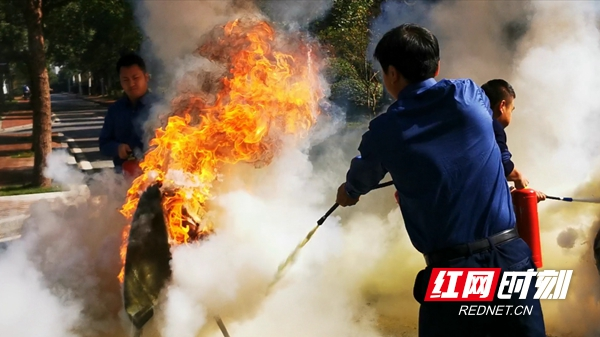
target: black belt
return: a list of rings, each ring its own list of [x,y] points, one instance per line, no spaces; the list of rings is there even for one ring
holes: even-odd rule
[[[519,237],[516,228],[506,230],[493,235],[487,238],[478,240],[470,243],[455,246],[424,255],[427,266],[445,265],[448,261],[455,259],[468,256],[468,255],[491,249],[490,243],[494,246],[501,244]]]

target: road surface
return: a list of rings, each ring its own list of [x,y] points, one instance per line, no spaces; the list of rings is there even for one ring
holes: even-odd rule
[[[98,146],[98,139],[107,108],[72,95],[58,94],[51,95],[53,116],[54,121],[52,127],[54,132],[62,133],[61,142],[66,142],[71,156],[69,164],[77,165],[84,172],[92,173],[113,168],[113,164],[111,159],[100,154]],[[23,222],[28,215],[30,205],[42,199],[52,199],[62,193],[44,193],[27,195],[6,197],[0,197],[0,254],[9,242],[19,237]],[[31,133],[31,126],[18,127],[18,131],[10,131],[10,133]]]
[[[99,152],[98,139],[107,109],[97,104],[77,97],[73,95],[54,94],[52,97],[52,105],[55,118],[52,131],[62,133],[68,145],[70,154],[74,157],[74,161],[70,164],[76,164],[79,168],[85,172],[97,172],[104,169],[112,169],[114,166],[111,159],[103,155]]]

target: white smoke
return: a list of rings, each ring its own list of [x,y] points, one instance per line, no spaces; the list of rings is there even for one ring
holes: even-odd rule
[[[333,4],[334,0],[320,0],[307,2],[305,1],[283,0],[258,0],[257,3],[259,8],[261,8],[273,21],[296,27],[303,28],[307,26],[315,20],[319,19],[326,15]]]
[[[0,329],[8,336],[98,336],[105,335],[120,336],[128,325],[119,315],[122,310],[120,286],[116,277],[120,267],[119,248],[121,231],[125,223],[117,211],[123,202],[126,185],[109,171],[89,178],[86,185],[82,185],[86,179],[82,173],[64,164],[66,153],[50,154],[45,174],[68,191],[54,199],[39,201],[31,205],[30,216],[23,225],[22,236],[19,240],[9,243],[5,251],[0,251],[0,282],[3,286],[0,290]]]
[[[567,248],[573,248],[576,242],[579,235],[578,231],[576,229],[569,227],[561,232],[558,236],[557,239],[557,243],[560,247]]]
[[[0,275],[0,299],[2,303],[0,307],[0,330],[7,336],[29,336],[52,337],[72,336],[76,335],[71,330],[78,321],[82,305],[78,303],[71,303],[50,290],[50,286],[46,281],[36,265],[23,252],[27,250],[26,243],[18,243],[12,245],[6,252],[0,252],[0,267],[2,271]]]
[[[215,202],[217,233],[204,242],[175,248],[173,256],[173,281],[169,287],[162,317],[164,336],[193,336],[202,328],[217,331],[211,316],[218,314],[224,319],[232,335],[254,335],[259,333],[267,335],[306,336],[338,335],[343,336],[380,336],[376,327],[377,313],[365,303],[363,287],[371,272],[377,268],[377,263],[396,242],[388,238],[402,228],[374,215],[355,215],[343,228],[333,215],[317,232],[301,252],[297,261],[267,296],[267,286],[273,279],[278,266],[315,224],[334,199],[325,192],[335,190],[336,185],[328,184],[313,168],[306,154],[290,149],[268,167],[259,172],[246,172],[245,176],[255,176],[253,183],[247,180],[243,188],[218,196]],[[392,202],[387,202],[387,212],[393,209]],[[394,220],[398,221],[399,213],[396,209]],[[407,239],[402,233],[394,235],[398,237]]]
[[[600,70],[600,33],[597,26],[598,18],[594,2],[532,2],[535,13],[530,23],[530,28],[518,48],[518,59],[512,81],[517,93],[516,108],[511,126],[507,130],[515,161],[528,177],[532,185],[549,194],[562,196],[574,194],[581,185],[587,198],[598,191],[587,187],[598,168],[597,151],[600,141],[596,135],[595,127],[600,121],[598,114],[600,107],[594,88],[600,86],[600,80],[594,74]],[[600,311],[595,304],[600,298],[599,294],[600,284],[590,249],[595,234],[590,227],[599,213],[598,206],[582,205],[558,205],[554,202],[546,202],[540,205],[542,231],[547,231],[543,237],[545,269],[575,269],[567,303],[544,303],[548,319],[546,323],[558,333],[570,333],[578,335],[589,335],[598,331],[600,326],[594,317],[600,316]],[[569,227],[578,228],[583,242],[568,250],[560,249],[556,238],[563,239],[574,235],[575,231],[563,232]],[[553,209],[560,206],[564,215]],[[551,320],[555,314],[560,320]]]
[[[596,92],[594,88],[600,86],[600,79],[594,74],[600,70],[600,33],[597,27],[597,17],[592,3],[581,3],[565,5],[559,2],[543,3],[534,2],[536,14],[532,19],[530,29],[519,47],[520,60],[517,65],[512,82],[518,91],[517,108],[513,117],[514,122],[507,132],[513,144],[529,144],[515,147],[514,156],[530,174],[532,182],[544,189],[551,188],[553,193],[565,193],[572,192],[574,187],[588,179],[598,162],[597,158],[599,141],[594,125],[598,125],[600,118],[598,114],[600,103],[595,97]],[[540,154],[544,154],[541,161]]]
[[[435,34],[440,44],[441,63],[440,78],[470,78],[481,84],[490,79],[510,76],[515,46],[515,39],[523,28],[523,23],[531,12],[527,1],[513,2],[508,3],[493,1],[444,1],[433,4],[425,1],[402,1],[392,0],[383,3],[381,15],[373,22],[371,30],[375,33],[370,45],[368,55],[372,56],[375,47],[381,36],[391,29],[405,23],[414,23],[425,26]],[[458,19],[468,17],[468,20]]]

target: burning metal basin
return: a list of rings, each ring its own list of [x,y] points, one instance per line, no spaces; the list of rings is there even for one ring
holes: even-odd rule
[[[593,246],[593,250],[596,266],[597,269],[600,274],[600,228],[599,228],[594,240]]]
[[[171,256],[163,208],[161,203],[162,197],[159,184],[155,184],[147,189],[141,196],[131,226],[128,243],[125,263],[123,287],[124,306],[127,313],[134,326],[139,330],[151,319],[154,313],[154,306],[163,287],[171,276],[170,262]]]

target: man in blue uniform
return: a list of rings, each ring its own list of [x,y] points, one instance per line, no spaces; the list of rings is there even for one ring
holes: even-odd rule
[[[144,60],[136,54],[126,54],[118,60],[116,68],[125,95],[108,108],[99,139],[99,147],[102,154],[112,157],[116,172],[122,172],[122,166],[125,161],[134,156],[138,158],[148,149],[143,140],[144,133],[143,126],[149,115],[149,111],[153,103],[158,99],[148,91],[149,74],[147,73]]]
[[[516,167],[511,159],[512,155],[507,144],[507,136],[504,130],[510,123],[512,119],[512,114],[515,108],[514,101],[516,98],[516,94],[512,86],[506,81],[502,79],[494,79],[487,82],[481,87],[484,91],[490,102],[490,106],[493,113],[493,127],[497,143],[501,152],[501,156],[505,175],[508,181],[512,181],[517,189],[522,189],[527,187],[529,183],[527,179]],[[537,191],[538,201],[543,201],[546,197],[544,193]]]
[[[437,83],[434,78],[439,72],[439,46],[436,37],[425,28],[412,24],[404,24],[386,33],[377,45],[374,55],[381,65],[385,88],[396,100],[385,113],[372,120],[359,146],[360,155],[352,160],[345,182],[338,188],[337,203],[344,207],[354,205],[389,173],[398,192],[399,202],[408,234],[414,247],[424,255],[427,267],[416,276],[414,293],[420,303],[419,336],[546,336],[540,300],[534,300],[535,278],[530,284],[527,299],[520,299],[516,293],[508,300],[495,300],[492,304],[526,305],[532,308],[531,315],[489,316],[475,316],[459,315],[461,305],[482,303],[441,302],[423,301],[433,268],[482,268],[495,267],[513,271],[535,270],[530,249],[515,231],[516,220],[498,146],[492,128],[492,114],[485,92],[471,80],[443,80]]]

